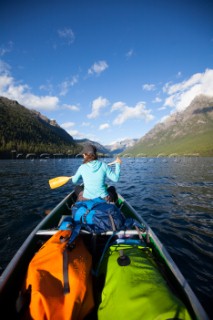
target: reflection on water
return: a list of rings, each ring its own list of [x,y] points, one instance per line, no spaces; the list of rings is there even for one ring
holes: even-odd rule
[[[208,312],[211,313],[211,309],[213,286],[212,268],[213,256],[213,158],[149,158],[135,159],[123,158],[120,181],[115,185],[118,190],[143,217],[155,232],[167,249]],[[38,160],[16,160],[0,161],[0,228],[1,240],[0,253],[1,259],[0,264],[3,269],[30,232],[45,215],[45,211],[51,209],[74,188],[71,181],[62,187],[57,189],[51,190],[48,183],[49,179],[58,176],[72,176],[82,161],[81,159],[42,159]],[[105,161],[110,162],[112,158]]]

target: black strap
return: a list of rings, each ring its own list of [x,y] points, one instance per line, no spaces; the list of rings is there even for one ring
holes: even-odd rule
[[[64,288],[64,294],[70,293],[69,279],[68,274],[68,250],[66,247],[63,253],[63,272]]]
[[[72,231],[72,233],[70,237],[68,239],[69,239],[65,248],[63,252],[63,271],[64,289],[64,294],[70,293],[69,277],[68,272],[68,257],[68,250],[73,249],[74,247],[74,245],[71,249],[71,245],[74,241],[80,232],[81,226],[79,223],[78,225],[76,225]],[[67,238],[65,239],[67,240]],[[62,239],[61,241],[63,241]]]

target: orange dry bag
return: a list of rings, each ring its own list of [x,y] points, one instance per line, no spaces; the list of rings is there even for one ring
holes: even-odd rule
[[[29,312],[31,317],[36,320],[81,320],[93,309],[94,305],[91,274],[92,262],[92,258],[89,252],[85,246],[83,240],[78,236],[70,249],[67,245],[70,235],[70,231],[63,231],[59,231],[48,240],[35,255],[29,265],[26,281],[26,289],[31,288],[31,299],[29,307]]]

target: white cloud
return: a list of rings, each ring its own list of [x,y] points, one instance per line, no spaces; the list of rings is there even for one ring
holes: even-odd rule
[[[9,52],[11,52],[13,48],[13,42],[11,41],[9,41],[7,45],[1,45],[0,48],[0,56],[3,56]]]
[[[183,72],[179,71],[176,76],[176,78],[178,78],[182,77],[182,73]]]
[[[85,134],[80,132],[77,130],[65,130],[75,139],[81,139],[85,138]]]
[[[108,67],[108,65],[106,61],[101,61],[94,63],[88,70],[88,74],[90,74],[90,75],[94,74],[94,73],[99,75],[101,73],[107,69]]]
[[[167,116],[163,116],[160,120],[160,124],[161,123],[167,120],[170,116],[171,115],[165,115]]]
[[[43,110],[54,110],[58,108],[59,100],[56,96],[37,96],[31,93],[30,90],[29,86],[25,84],[20,84],[15,82],[14,78],[9,75],[9,73],[1,72],[0,75],[0,95],[8,98],[14,100],[16,100],[21,104],[30,109]]]
[[[155,89],[155,85],[153,84],[145,84],[142,86],[143,90],[148,91],[154,91]]]
[[[75,35],[72,29],[70,28],[65,28],[58,30],[58,34],[60,38],[64,39],[68,45],[72,44],[73,43],[75,39]]]
[[[158,97],[154,97],[156,98],[151,102],[155,103],[159,103],[162,102],[162,99]]]
[[[30,94],[25,94],[18,97],[20,98],[17,99],[19,103],[23,104],[25,106],[30,109],[34,109],[39,110],[39,109],[44,110],[54,110],[58,108],[59,99],[57,97],[51,96],[45,96],[41,97],[28,93]]]
[[[188,79],[182,82],[176,84],[172,84],[168,83],[164,86],[163,91],[169,95],[165,101],[164,106],[172,107],[179,111],[185,110],[196,96],[202,94],[213,95],[213,69],[206,69],[204,73],[197,73],[193,75]]]
[[[120,114],[114,119],[113,124],[118,125],[122,124],[128,120],[131,119],[136,119],[140,118],[141,119],[145,119],[145,121],[150,121],[155,117],[151,114],[151,110],[147,109],[146,110],[145,103],[143,102],[138,102],[135,107],[129,107],[123,103],[119,102],[119,103],[113,105],[111,110],[113,111],[118,110],[120,111]]]
[[[80,132],[74,128],[76,124],[73,122],[64,122],[66,123],[62,123],[60,126],[68,132],[74,139],[78,139],[85,138],[85,134]]]
[[[75,105],[71,105],[63,104],[63,107],[69,110],[74,111],[78,111],[81,109],[79,107]]]
[[[65,130],[75,139],[87,139],[93,141],[98,141],[99,137],[96,136],[96,135],[89,133],[84,133],[80,132],[77,130]]]
[[[171,94],[177,93],[177,92],[186,90],[193,86],[201,81],[202,77],[203,74],[199,73],[192,75],[188,80],[173,85],[168,83],[164,86],[163,91],[170,95]]]
[[[13,82],[13,78],[9,76],[5,75],[1,75],[3,76],[0,75],[0,93],[2,95],[4,95],[4,91],[5,93],[9,87],[12,86]]]
[[[92,112],[86,116],[89,118],[95,118],[99,116],[100,112],[100,110],[104,108],[108,105],[109,105],[109,101],[107,99],[100,96],[100,97],[96,98],[98,99],[93,100],[92,105]]]
[[[164,110],[167,108],[164,106],[162,106],[158,108],[159,111]]]
[[[119,101],[115,103],[114,103],[111,108],[111,112],[125,108],[126,104],[124,102],[120,101]]]
[[[61,96],[65,96],[68,92],[70,87],[74,86],[78,81],[78,76],[73,76],[70,80],[66,80],[59,85],[60,89],[60,94]]]
[[[30,109],[43,110],[51,111],[54,110],[59,109],[60,105],[58,97],[52,95],[38,96],[32,93],[31,92],[30,88],[27,84],[23,84],[14,80],[14,79],[10,74],[10,66],[5,63],[0,59],[0,95],[8,98],[13,100],[17,100],[21,104]],[[80,110],[78,106],[74,105],[63,104],[61,107],[72,111],[78,111]],[[73,77],[70,81],[69,80],[64,88],[70,86],[74,85],[77,81],[77,77]],[[41,86],[40,89],[45,89],[53,90],[52,84],[48,83],[48,87],[44,86]]]
[[[90,122],[84,122],[80,125],[87,127],[90,126]]]
[[[107,123],[103,123],[105,124],[101,124],[99,127],[99,130],[104,130],[109,128],[111,126]]]
[[[11,68],[10,68],[9,64],[8,64],[2,60],[0,58],[0,75],[9,75],[10,71]]]
[[[134,49],[130,49],[126,54],[126,57],[129,58],[132,56],[134,51],[132,50]]]
[[[51,95],[53,91],[53,85],[49,82],[51,81],[47,81],[47,84],[43,85],[40,85],[39,89],[45,91],[47,91],[49,95]]]
[[[175,107],[176,103],[175,99],[176,101],[176,96],[174,95],[167,97],[165,100],[164,106],[167,107],[165,106]]]
[[[75,123],[73,122],[67,122],[60,125],[60,126],[65,129],[69,129],[73,127],[74,125],[75,127]]]

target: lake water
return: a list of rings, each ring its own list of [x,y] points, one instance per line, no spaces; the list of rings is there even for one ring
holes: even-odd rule
[[[155,232],[170,254],[196,294],[209,315],[213,319],[213,200],[213,158],[147,158],[137,159],[123,158],[120,181],[115,185],[118,190],[142,216]],[[0,265],[1,271],[5,268],[26,237],[45,215],[46,210],[51,209],[73,189],[73,185],[71,181],[62,187],[53,190],[49,188],[48,180],[57,176],[72,176],[83,160],[79,159],[0,160]],[[112,158],[102,161],[111,162]]]

